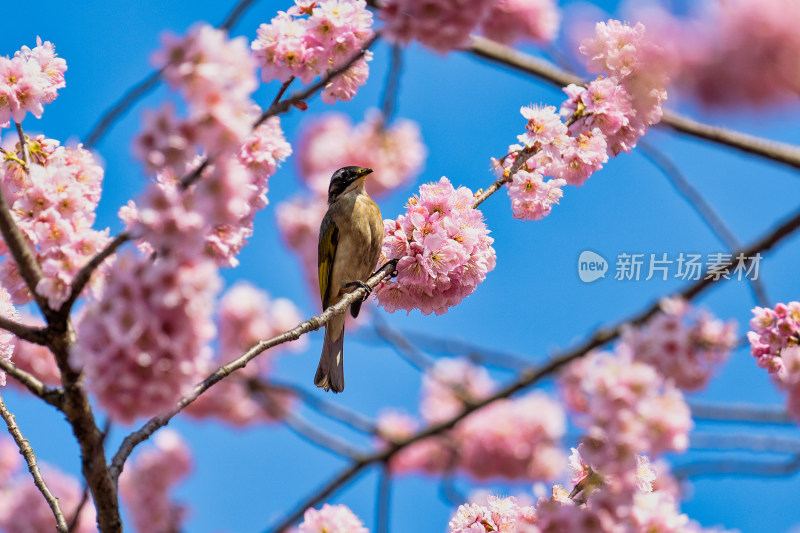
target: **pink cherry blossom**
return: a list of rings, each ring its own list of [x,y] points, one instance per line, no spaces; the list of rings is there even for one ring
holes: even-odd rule
[[[72,353],[73,364],[85,370],[89,389],[114,419],[126,424],[141,416],[150,416],[171,407],[203,378],[211,354],[207,344],[216,333],[211,317],[214,296],[219,286],[216,268],[210,261],[178,263],[165,257],[153,260],[148,257],[128,253],[120,258],[109,278],[106,289],[101,300],[89,304],[77,328],[77,341]]]
[[[261,78],[265,83],[277,79],[284,82],[295,76],[307,85],[317,76],[342,65],[360,50],[372,36],[372,13],[367,9],[365,0],[322,0],[310,3],[296,0],[296,4],[286,12],[280,12],[267,24],[261,24],[257,31],[257,37],[251,45],[255,59],[261,69]],[[368,51],[360,60],[326,86],[322,93],[323,102],[332,103],[338,100],[346,101],[352,98],[359,87],[365,83],[370,72],[367,63],[372,57]]]
[[[480,533],[497,531],[522,532],[535,530],[526,528],[535,522],[533,507],[519,505],[515,497],[501,498],[489,495],[487,505],[483,506],[475,503],[461,505],[449,523],[449,533]]]
[[[557,36],[560,19],[559,8],[553,0],[497,0],[481,26],[483,33],[489,38],[505,44],[509,44],[521,40],[530,40],[544,42],[553,40]]]
[[[627,328],[623,333],[621,342],[625,343],[631,350],[635,359],[645,362],[657,368],[662,375],[671,379],[680,388],[687,391],[694,391],[705,387],[712,375],[726,360],[737,342],[736,325],[735,321],[722,322],[705,312],[694,312],[688,304],[674,305],[665,301],[661,310],[640,328]]]
[[[379,4],[380,8],[378,16],[384,23],[383,34],[391,41],[406,44],[412,40],[416,40],[438,52],[445,53],[451,50],[461,48],[469,43],[469,36],[489,14],[494,2],[490,0],[381,0]]]
[[[298,526],[298,533],[368,533],[368,529],[364,527],[360,519],[346,506],[341,504],[337,505],[324,504],[320,510],[310,508],[304,512],[303,522]]]
[[[507,183],[508,193],[511,200],[512,213],[514,218],[526,220],[540,220],[551,212],[552,205],[557,204],[563,195],[562,188],[568,182],[563,179],[553,179],[544,181],[541,175],[521,170],[513,175],[511,182]]]
[[[667,451],[684,451],[688,444],[688,431],[693,427],[689,410],[679,391],[652,366],[633,359],[625,344],[617,347],[618,353],[595,353],[572,363],[563,374],[562,383],[568,405],[580,415],[578,422],[588,429],[581,453],[587,463],[602,474],[624,476],[624,483],[636,484],[637,454],[656,456]]]
[[[540,392],[533,392],[521,397],[496,401],[472,413],[456,424],[451,433],[423,439],[398,452],[390,461],[394,472],[421,472],[439,474],[449,469],[463,472],[476,479],[502,478],[531,480],[554,479],[560,474],[565,455],[558,445],[566,430],[565,414],[559,404]],[[480,400],[495,391],[496,385],[483,367],[476,366],[463,359],[440,359],[424,378],[420,408],[423,420],[430,425],[448,420],[462,412],[465,408],[464,399]],[[410,436],[418,429],[419,423],[408,415],[392,411],[380,413],[379,428],[384,439],[401,440]]]
[[[37,38],[37,46],[31,49],[24,45],[12,58],[0,57],[0,128],[7,127],[12,119],[16,122],[21,123],[28,111],[37,118],[41,118],[44,104],[52,102],[57,96],[58,89],[65,88],[64,73],[67,69],[66,60],[56,56],[55,47],[51,42]]]
[[[34,253],[41,266],[43,277],[36,289],[56,309],[69,295],[71,282],[79,270],[109,242],[108,230],[94,231],[95,211],[100,198],[103,170],[97,163],[91,153],[80,146],[70,148],[59,146],[58,142],[40,136],[28,140],[33,162],[28,172],[24,172],[16,161],[7,161],[0,179],[17,225],[34,248]],[[11,258],[7,256],[0,267],[0,278],[11,294],[15,303],[20,304],[30,301],[31,297]],[[87,288],[95,295],[101,289],[110,260],[106,260]],[[20,148],[18,143],[11,151],[19,153]]]
[[[3,500],[0,506],[0,527],[6,533],[43,533],[52,532],[56,526],[56,521],[49,505],[32,481],[30,473],[24,470],[19,472],[3,485]],[[65,516],[72,518],[81,500],[83,492],[80,482],[76,478],[40,461],[39,466],[43,477],[50,491],[58,497],[60,506]],[[76,526],[72,531],[79,533],[92,533],[97,531],[96,514],[94,505],[90,497],[89,501],[83,506]],[[9,448],[2,450],[18,454]]]
[[[800,39],[795,29],[800,19],[799,5],[791,0],[730,0],[723,4],[713,3],[691,11],[691,16],[676,16],[656,4],[634,9],[632,19],[644,21],[648,29],[648,39],[664,47],[674,85],[680,92],[699,101],[704,105],[716,108],[737,108],[742,105],[760,107],[793,101],[800,86],[800,75],[795,60],[800,50]]]
[[[757,307],[752,310],[754,316],[750,321],[751,332],[746,333],[751,346],[751,353],[756,359],[757,365],[768,370],[777,384],[788,391],[787,405],[791,414],[800,421],[800,302],[792,301],[787,304],[779,303],[773,309]]]
[[[10,294],[4,287],[0,286],[0,316],[18,323],[20,319],[19,313],[12,303]],[[15,351],[15,346],[18,341],[15,335],[4,329],[0,330],[0,357],[7,361],[11,361],[12,355]],[[6,373],[0,370],[0,386],[6,385]]]
[[[376,291],[379,303],[389,311],[418,309],[424,314],[442,314],[473,292],[495,265],[495,253],[480,211],[472,207],[474,195],[465,187],[454,188],[444,176],[438,182],[420,186],[420,194],[409,199],[406,213],[394,221],[386,220],[384,224],[385,238],[380,262],[398,258],[398,278],[383,283]]]
[[[328,113],[305,125],[300,135],[297,152],[300,177],[315,194],[326,196],[331,176],[336,169],[349,165],[355,165],[373,169],[374,173],[369,176],[366,182],[367,192],[374,197],[383,195],[415,179],[424,164],[427,150],[422,141],[418,124],[408,119],[399,119],[387,125],[378,110],[369,110],[361,123],[353,124],[344,114]]]
[[[257,128],[244,143],[239,145],[236,150],[238,157],[231,157],[206,166],[197,183],[185,190],[180,183],[180,178],[201,163],[196,161],[180,170],[166,169],[156,174],[156,182],[148,188],[138,206],[131,202],[120,210],[120,216],[133,234],[143,239],[140,245],[147,251],[156,251],[161,254],[185,257],[210,256],[221,266],[237,266],[236,256],[252,234],[255,213],[267,205],[268,180],[276,170],[278,164],[291,154],[291,146],[285,141],[278,117],[273,117]]]
[[[141,451],[134,459],[128,462],[119,479],[119,490],[123,501],[130,512],[135,530],[140,533],[159,531],[180,531],[186,512],[186,507],[172,501],[170,495],[173,486],[187,476],[192,467],[191,454],[178,433],[170,429],[162,429],[154,436],[154,445]]]
[[[533,147],[538,144],[540,146],[546,145],[551,143],[558,137],[566,133],[567,130],[556,112],[556,108],[552,106],[527,106],[521,108],[520,112],[527,121],[525,128],[526,132],[518,137],[519,141],[529,147]]]

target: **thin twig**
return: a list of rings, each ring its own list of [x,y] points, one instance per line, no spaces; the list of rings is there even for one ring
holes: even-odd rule
[[[283,83],[280,88],[273,100],[271,106],[277,105],[285,93],[296,78],[295,76],[291,76],[288,80]]]
[[[47,341],[46,329],[38,327],[29,326],[16,322],[5,317],[0,316],[0,328],[4,329],[12,333],[19,338],[38,345],[45,345]]]
[[[240,0],[232,9],[226,17],[224,21],[217,27],[220,29],[230,31],[238,21],[255,2],[255,0]]]
[[[388,124],[393,116],[395,111],[397,98],[399,91],[399,85],[402,71],[403,49],[399,44],[394,44],[391,49],[391,57],[389,71],[381,100],[381,111],[383,118],[383,123]]]
[[[289,429],[299,437],[316,446],[333,453],[353,460],[357,460],[365,455],[365,454],[336,435],[322,430],[312,424],[293,409],[286,410],[283,405],[277,405],[270,393],[278,390],[262,383],[256,379],[251,379],[246,381],[249,390],[255,397],[266,414],[274,418],[277,410],[280,419]]]
[[[686,177],[671,158],[662,151],[653,146],[647,139],[639,139],[638,147],[644,156],[660,169],[680,195],[684,198],[710,229],[726,247],[728,251],[736,250],[741,247],[741,243],[716,210],[702,195]],[[766,290],[761,280],[748,277],[748,281],[759,305],[766,307],[770,305]]]
[[[128,232],[122,232],[106,245],[107,246],[91,259],[85,266],[81,268],[73,280],[70,289],[70,294],[66,301],[62,304],[57,313],[63,317],[68,316],[75,302],[90,280],[95,270],[123,244],[132,238]]]
[[[393,328],[380,316],[377,315],[373,317],[374,329],[377,335],[394,349],[403,359],[422,372],[426,372],[432,369],[436,363],[435,359],[429,356],[420,350],[410,342],[403,335]]]
[[[666,109],[659,125],[668,127],[676,131],[793,167],[800,168],[800,148],[789,144],[761,138],[725,128],[707,125]],[[580,85],[586,82],[582,78],[564,71],[548,62],[521,52],[483,37],[473,36],[471,46],[467,49],[472,54],[535,76],[560,87],[574,83]]]
[[[63,389],[48,387],[35,376],[19,368],[8,360],[0,357],[0,370],[4,371],[23,385],[32,393],[54,407],[61,409],[63,400]]]
[[[51,493],[44,480],[39,469],[35,455],[27,439],[25,439],[16,423],[14,415],[9,412],[1,396],[0,397],[0,415],[5,421],[9,432],[14,439],[19,449],[20,453],[25,459],[36,486],[42,494],[51,509],[56,521],[56,528],[61,533],[68,533],[68,527],[57,498]]]
[[[678,466],[672,469],[672,473],[678,480],[683,479],[714,476],[731,476],[772,477],[793,475],[800,471],[800,453],[787,460],[781,461],[744,461],[740,459],[731,459],[704,461],[700,461]]]
[[[351,445],[343,439],[329,432],[323,431],[316,427],[304,418],[296,413],[290,412],[284,416],[282,420],[291,431],[301,438],[314,445],[322,449],[352,460],[358,460],[367,454]]]
[[[712,432],[693,432],[690,436],[690,448],[694,450],[739,451],[800,454],[800,437],[788,437],[777,435],[761,435],[745,432],[721,434]]]
[[[30,169],[31,160],[30,151],[26,136],[22,128],[21,124],[15,121],[14,123],[17,131],[21,148],[23,158],[24,168],[26,172]]]
[[[357,411],[349,409],[338,403],[325,400],[320,396],[312,393],[296,385],[270,379],[270,381],[262,382],[262,386],[272,389],[290,394],[297,397],[301,401],[308,407],[345,425],[351,428],[361,432],[373,435],[378,435],[377,425],[369,418]]]
[[[88,149],[95,147],[117,120],[130,110],[133,105],[154,89],[159,84],[163,69],[151,73],[129,89],[112,107],[105,111],[84,141],[84,147]],[[217,28],[229,31],[253,3],[256,0],[240,0]]]
[[[715,403],[706,401],[690,400],[689,404],[693,418],[697,419],[740,423],[793,425],[796,423],[787,412],[784,406],[772,405],[758,405],[746,403],[727,402],[723,403]]]
[[[376,502],[376,533],[388,533],[390,529],[391,511],[391,489],[392,475],[388,464],[384,464],[380,470],[378,484]]]
[[[506,183],[511,181],[513,177],[526,161],[535,154],[538,148],[534,147],[526,147],[517,152],[515,160],[511,168],[504,172],[503,176],[490,185],[486,190],[477,192],[473,204],[473,208],[476,208],[498,190]]]

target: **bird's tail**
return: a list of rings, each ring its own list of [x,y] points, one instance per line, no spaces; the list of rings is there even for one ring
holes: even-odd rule
[[[343,346],[345,315],[338,315],[333,317],[326,327],[322,351],[318,367],[314,381],[315,385],[327,391],[332,390],[336,393],[342,392],[344,388],[343,353]]]

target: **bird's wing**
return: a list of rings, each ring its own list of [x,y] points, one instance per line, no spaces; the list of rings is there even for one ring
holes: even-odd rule
[[[318,270],[320,293],[322,301],[323,310],[327,308],[329,304],[329,290],[337,246],[339,238],[339,231],[332,217],[326,215],[321,224],[319,237],[318,252]]]

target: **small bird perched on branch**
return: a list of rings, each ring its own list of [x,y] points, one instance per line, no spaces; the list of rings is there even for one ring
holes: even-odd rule
[[[374,170],[355,166],[339,168],[332,176],[328,193],[328,208],[320,227],[318,251],[318,269],[320,292],[323,310],[339,302],[345,294],[360,286],[366,289],[365,300],[372,290],[364,283],[375,270],[380,254],[383,237],[383,219],[379,208],[365,191],[365,178]],[[343,345],[345,313],[333,317],[326,326],[321,357],[314,381],[315,385],[327,391],[342,392],[344,388],[343,355]],[[357,317],[363,300],[358,300],[350,305],[351,316]]]

